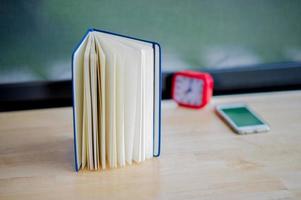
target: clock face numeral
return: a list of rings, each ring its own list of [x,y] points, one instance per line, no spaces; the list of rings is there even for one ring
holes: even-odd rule
[[[192,78],[179,75],[177,75],[175,81],[174,96],[175,100],[181,103],[196,106],[200,105],[202,101],[202,97],[203,87],[204,84],[202,80],[196,78]]]

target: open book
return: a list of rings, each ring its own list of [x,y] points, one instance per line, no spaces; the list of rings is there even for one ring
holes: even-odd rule
[[[74,132],[75,164],[76,171],[83,169],[94,170],[121,167],[134,162],[138,163],[153,157],[159,156],[160,152],[160,126],[161,74],[160,47],[158,43],[134,38],[100,30],[90,29],[83,38],[75,50],[72,56],[73,98]]]

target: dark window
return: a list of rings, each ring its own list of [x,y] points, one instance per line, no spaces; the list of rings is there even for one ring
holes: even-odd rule
[[[123,1],[110,0],[98,1],[32,1],[2,0],[0,8],[0,110],[9,110],[71,105],[71,54],[74,48],[88,28],[92,27],[159,42],[163,48],[163,98],[170,98],[170,82],[173,72],[178,70],[187,69],[206,71],[213,75],[215,82],[214,95],[239,93],[296,89],[301,89],[301,1],[297,0],[284,1],[276,0],[263,0],[245,1],[235,0],[223,1],[219,0],[179,1],[166,0],[160,1],[133,0]]]

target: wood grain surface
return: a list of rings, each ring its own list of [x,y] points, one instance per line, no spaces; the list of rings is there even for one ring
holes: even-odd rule
[[[138,165],[136,164],[123,168],[94,172],[83,171],[78,173],[74,172],[74,163],[72,117],[72,108],[62,108],[0,113],[0,199],[173,199],[301,199],[301,92],[297,91],[215,97],[210,105],[202,110],[190,110],[177,107],[172,101],[164,101],[162,107],[162,152],[161,157],[152,159]],[[242,102],[246,103],[252,108],[271,125],[271,131],[267,133],[240,136],[232,132],[217,116],[213,111],[216,104]]]

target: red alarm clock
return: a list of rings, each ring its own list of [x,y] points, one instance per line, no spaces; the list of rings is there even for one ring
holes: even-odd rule
[[[172,98],[181,106],[185,107],[198,109],[204,107],[210,100],[212,95],[213,89],[213,80],[210,74],[206,73],[198,72],[194,71],[187,70],[181,71],[174,74],[173,78],[172,87]]]

